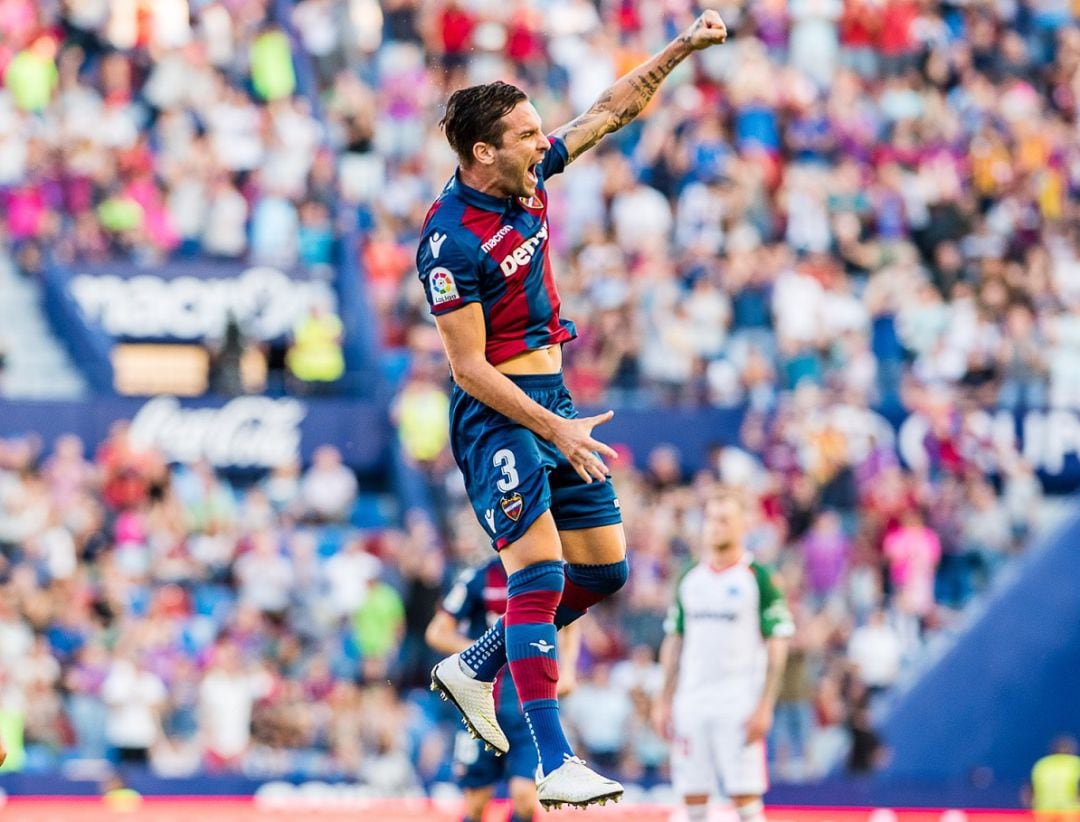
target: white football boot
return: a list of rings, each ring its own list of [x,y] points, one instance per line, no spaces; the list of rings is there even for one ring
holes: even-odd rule
[[[537,793],[539,802],[545,810],[557,809],[565,805],[581,808],[596,804],[603,805],[610,801],[617,802],[622,798],[624,790],[622,785],[618,782],[602,776],[587,767],[585,762],[577,757],[566,756],[562,765],[546,776],[542,774],[541,768],[537,768]]]
[[[492,748],[496,755],[504,755],[509,749],[509,742],[497,720],[494,696],[494,683],[471,678],[461,668],[459,654],[455,653],[438,663],[431,671],[431,690],[436,691],[445,700],[449,700],[461,713],[463,723],[470,734],[484,743],[486,748]]]

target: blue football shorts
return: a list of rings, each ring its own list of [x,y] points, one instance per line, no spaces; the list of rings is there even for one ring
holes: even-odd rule
[[[452,392],[450,410],[451,448],[464,477],[467,492],[477,518],[490,536],[493,547],[498,550],[518,540],[538,517],[550,508],[558,530],[575,530],[620,523],[622,519],[618,501],[610,479],[585,483],[555,445],[475,399],[455,385]],[[509,376],[531,399],[554,413],[566,418],[579,417],[560,374]]]

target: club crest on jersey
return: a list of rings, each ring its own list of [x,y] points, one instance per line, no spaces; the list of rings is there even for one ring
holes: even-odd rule
[[[519,202],[525,207],[531,209],[539,209],[543,207],[542,201],[535,194],[527,198],[523,197],[519,197]]]
[[[500,501],[501,508],[506,516],[516,523],[519,519],[523,509],[523,499],[519,493],[516,492],[511,495],[503,497]]]
[[[435,306],[458,299],[459,292],[452,274],[446,267],[436,267],[431,270],[429,277],[429,284],[432,302]]]

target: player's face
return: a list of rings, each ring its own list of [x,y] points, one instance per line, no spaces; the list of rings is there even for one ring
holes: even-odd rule
[[[538,180],[536,168],[551,146],[542,130],[540,116],[530,102],[524,100],[502,118],[505,127],[501,146],[495,150],[495,168],[499,175],[499,183],[508,196],[532,197],[536,193]]]
[[[735,499],[728,497],[709,499],[704,508],[703,539],[706,548],[725,548],[741,542],[745,532],[745,515],[741,506]]]

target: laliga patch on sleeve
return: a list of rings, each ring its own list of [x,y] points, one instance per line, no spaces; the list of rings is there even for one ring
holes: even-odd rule
[[[446,267],[436,267],[431,270],[429,277],[429,284],[433,305],[437,306],[441,304],[459,299],[459,292],[452,273]]]

